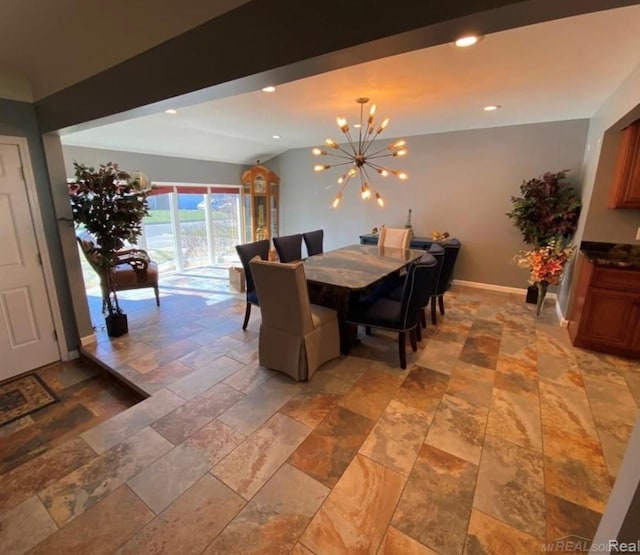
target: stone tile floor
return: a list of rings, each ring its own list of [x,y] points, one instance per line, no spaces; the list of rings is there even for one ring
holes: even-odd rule
[[[247,332],[240,330],[245,301],[222,287],[185,296],[164,289],[161,307],[139,296],[124,302],[130,321],[129,335],[110,341],[98,330],[98,342],[88,352],[152,396],[42,456],[33,474],[55,476],[28,498],[19,497],[0,508],[0,542],[4,553],[289,553],[304,554],[539,553],[545,543],[570,533],[591,539],[602,514],[640,404],[640,362],[573,349],[549,302],[539,319],[521,297],[458,287],[446,295],[447,313],[435,328],[430,325],[416,354],[410,353],[407,371],[399,369],[394,338],[376,330],[349,354],[324,365],[309,383],[297,383],[259,366],[257,359],[259,311],[255,309]],[[61,459],[78,461],[66,474],[56,471]],[[13,482],[2,485],[11,500]]]

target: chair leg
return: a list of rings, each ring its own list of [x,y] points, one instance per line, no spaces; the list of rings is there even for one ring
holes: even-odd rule
[[[418,317],[418,321],[415,328],[414,327],[415,333],[415,337],[418,342],[421,341],[422,341],[421,326],[419,319]]]
[[[422,327],[426,329],[427,325],[426,318],[426,314],[425,307],[424,307],[420,309],[420,322]]]
[[[369,326],[365,326],[365,334],[368,336],[370,336],[372,332],[372,328]]]
[[[437,325],[436,306],[436,297],[432,295],[431,300],[431,320],[433,325]]]
[[[156,302],[157,307],[161,306],[160,305],[159,290],[158,285],[154,286],[154,290],[155,294]]]
[[[409,334],[410,342],[412,349],[413,353],[417,351],[417,342],[416,338],[417,334],[417,325],[416,327],[411,330],[410,330]]]
[[[406,336],[405,332],[399,332],[398,341],[399,354],[400,360],[400,364],[402,369],[406,369],[406,349],[405,351]]]
[[[246,308],[244,320],[242,327],[243,330],[246,330],[249,321],[251,310],[251,303],[247,302],[246,304]]]
[[[439,295],[438,298],[439,307],[441,315],[443,315],[445,314],[444,303],[444,299],[443,295]]]

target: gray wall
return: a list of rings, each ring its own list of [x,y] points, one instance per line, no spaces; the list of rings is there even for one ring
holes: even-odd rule
[[[40,131],[37,123],[35,110],[33,105],[29,103],[4,99],[0,99],[0,134],[9,136],[26,137],[28,144],[43,224],[46,234],[47,245],[51,260],[57,296],[60,304],[61,314],[68,350],[75,350],[78,345],[78,335],[76,329],[76,324],[71,304],[71,299],[64,259],[62,254],[52,195]]]
[[[358,235],[369,231],[375,226],[403,227],[406,221],[408,209],[412,208],[412,225],[417,236],[429,235],[433,230],[446,231],[464,243],[456,267],[456,279],[523,288],[527,286],[527,271],[512,264],[513,256],[524,247],[519,232],[504,214],[511,209],[510,196],[517,195],[522,181],[549,171],[570,170],[569,180],[578,186],[589,120],[566,121],[407,137],[409,155],[391,161],[388,166],[408,171],[409,180],[403,183],[393,178],[371,177],[387,203],[382,209],[372,200],[364,203],[359,196],[359,185],[353,182],[348,185],[340,209],[331,209],[331,203],[337,192],[338,168],[315,174],[311,167],[320,160],[311,154],[311,148],[291,150],[266,163],[281,176],[281,217],[282,233],[286,234],[324,227],[326,248],[333,248],[358,242]],[[394,139],[390,138],[380,142],[382,148]],[[318,137],[318,144],[322,144],[324,137]]]
[[[216,162],[174,157],[161,156],[137,153],[70,146],[63,146],[65,165],[68,177],[73,177],[74,173],[73,166],[74,161],[96,167],[100,164],[112,161],[116,163],[124,170],[139,170],[144,172],[150,180],[164,182],[191,183],[229,185],[239,185],[242,172],[247,168],[247,166],[222,162]]]

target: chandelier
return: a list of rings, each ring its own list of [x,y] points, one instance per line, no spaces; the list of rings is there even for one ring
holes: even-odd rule
[[[349,146],[343,147],[331,139],[326,139],[325,144],[332,149],[328,151],[320,148],[313,148],[312,153],[317,156],[331,156],[345,161],[328,164],[316,164],[313,169],[317,172],[341,166],[349,166],[346,172],[341,175],[337,181],[341,188],[334,200],[332,205],[335,209],[341,202],[344,190],[351,179],[359,177],[361,198],[365,200],[374,197],[380,206],[384,206],[384,201],[380,194],[372,188],[369,172],[376,172],[383,177],[392,174],[402,181],[408,178],[406,173],[382,166],[378,161],[382,158],[404,156],[407,152],[405,148],[406,140],[398,140],[381,149],[369,152],[373,142],[388,124],[390,118],[385,118],[377,128],[374,120],[376,105],[371,106],[368,113],[368,117],[364,118],[364,106],[369,102],[369,98],[357,98],[356,102],[360,104],[360,122],[353,126],[358,129],[357,141],[353,139],[346,119],[342,117],[337,118],[338,126],[345,136]]]

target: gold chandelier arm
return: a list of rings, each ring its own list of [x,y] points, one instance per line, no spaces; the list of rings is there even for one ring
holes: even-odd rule
[[[329,156],[340,159],[349,160],[353,160],[353,156],[349,153],[345,151],[345,155],[336,154],[336,153],[327,152],[327,153],[322,156]]]

